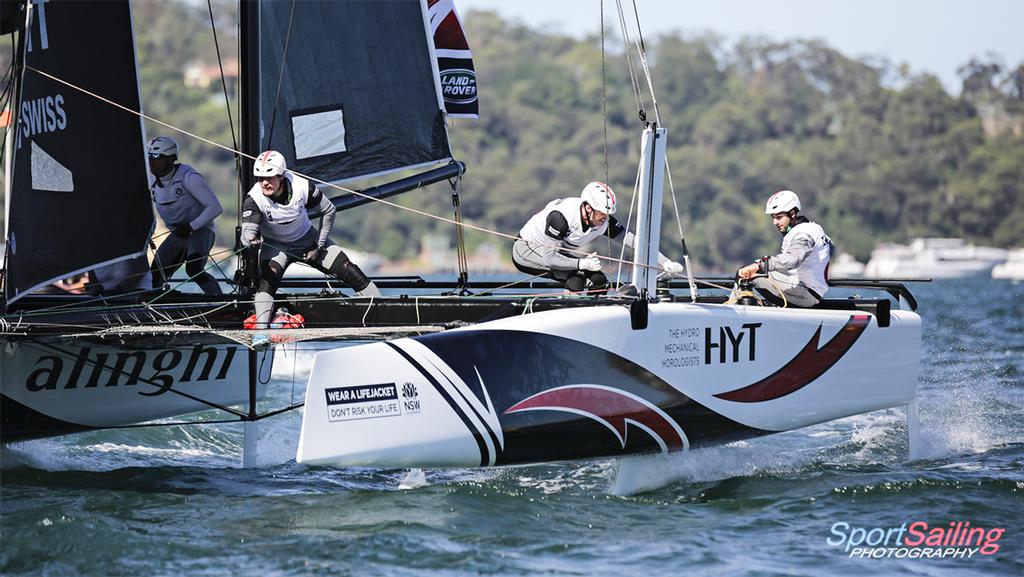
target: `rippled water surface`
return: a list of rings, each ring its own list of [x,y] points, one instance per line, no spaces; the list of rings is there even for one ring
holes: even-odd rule
[[[260,468],[239,468],[243,432],[237,424],[99,432],[18,444],[3,448],[0,487],[0,574],[7,575],[618,575],[720,574],[733,575],[1022,575],[1024,564],[1024,287],[984,279],[915,285],[924,324],[922,369],[919,387],[921,430],[913,440],[916,460],[911,461],[904,410],[886,410],[779,435],[678,455],[492,470],[423,471],[310,469],[293,463],[300,417],[295,411],[261,424]],[[964,559],[850,558],[841,546],[828,545],[837,522],[864,529],[897,527],[919,521],[946,528],[950,522],[970,522],[972,527],[1005,528],[997,553]],[[283,395],[300,395],[312,351],[293,351],[274,370]]]

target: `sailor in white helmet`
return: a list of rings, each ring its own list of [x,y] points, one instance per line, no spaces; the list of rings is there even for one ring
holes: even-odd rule
[[[521,229],[512,251],[513,262],[517,269],[527,274],[548,276],[564,284],[567,289],[577,292],[586,290],[590,293],[599,293],[607,287],[608,280],[603,272],[600,260],[592,254],[587,256],[579,249],[604,234],[630,247],[634,246],[634,236],[623,227],[613,215],[616,211],[616,199],[614,191],[605,183],[595,181],[586,185],[579,196],[553,200],[533,216]],[[658,262],[664,271],[673,275],[682,272],[683,266],[658,253]]]
[[[260,245],[260,277],[255,300],[257,328],[268,328],[273,308],[273,297],[287,267],[292,263],[300,260],[321,271],[334,276],[351,287],[361,296],[379,296],[381,292],[329,237],[335,219],[336,207],[311,182],[287,170],[285,157],[277,151],[264,151],[255,161],[253,171],[257,181],[247,195],[242,206],[242,243],[248,246]],[[322,214],[322,227],[318,230],[310,220],[307,209]]]
[[[209,253],[215,241],[214,221],[223,211],[222,206],[202,175],[188,164],[178,163],[178,145],[172,137],[159,136],[152,139],[146,147],[152,179],[150,185],[152,197],[157,211],[170,231],[158,249],[151,267],[153,286],[158,287],[165,285],[170,276],[183,264],[189,277],[200,286],[204,293],[218,295],[222,292],[216,279],[206,271]]]
[[[783,190],[773,194],[766,203],[766,214],[771,215],[772,221],[783,237],[780,253],[772,257],[767,256],[737,270],[741,278],[748,279],[762,275],[754,280],[754,286],[772,302],[781,305],[783,294],[788,305],[799,307],[811,307],[818,303],[828,290],[827,268],[835,246],[820,225],[799,214],[801,206],[798,196],[793,191]]]

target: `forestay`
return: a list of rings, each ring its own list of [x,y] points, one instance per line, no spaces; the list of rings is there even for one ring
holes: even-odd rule
[[[340,182],[448,160],[451,154],[444,122],[443,106],[425,16],[425,7],[420,0],[303,2],[282,1],[260,3],[260,148],[277,150],[284,154],[290,168],[325,181]]]
[[[140,118],[100,100],[94,94],[136,111],[140,108],[131,12],[128,0],[71,1],[55,0],[32,5],[27,31],[22,34],[19,55],[24,55],[23,81],[17,119],[9,219],[6,294],[9,303],[35,289],[78,272],[141,255],[154,222],[148,189],[143,130]],[[93,94],[88,94],[45,76],[56,77]]]

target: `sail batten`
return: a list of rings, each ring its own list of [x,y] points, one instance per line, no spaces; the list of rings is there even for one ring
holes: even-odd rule
[[[31,5],[28,27],[24,32],[24,72],[18,105],[9,213],[6,295],[9,303],[44,285],[103,264],[112,264],[143,255],[153,225],[141,119],[84,92],[94,93],[133,110],[140,110],[132,19],[128,0],[77,1],[55,0]],[[71,89],[45,75],[64,80],[84,90]]]
[[[286,156],[290,168],[324,181],[338,183],[446,161],[451,157],[443,111],[438,97],[440,90],[430,53],[431,46],[424,23],[424,10],[420,0],[371,1],[315,2],[268,1],[260,4],[260,61],[259,66],[260,148],[277,150]]]

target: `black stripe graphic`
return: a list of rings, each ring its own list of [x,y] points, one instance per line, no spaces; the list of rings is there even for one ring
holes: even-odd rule
[[[455,383],[449,378],[445,372],[435,365],[433,364],[458,393],[470,408],[486,430],[491,438],[493,444],[495,448],[496,453],[501,450],[501,444],[495,432],[492,430],[487,421],[466,397]]]
[[[489,453],[484,438],[472,423],[468,417],[456,403],[452,397],[446,392],[441,384],[435,379],[416,361],[406,352],[392,343],[385,341],[385,343],[396,351],[401,355],[429,381],[461,419],[468,430],[472,433],[480,451],[481,457],[480,467],[487,466],[489,462]]]

